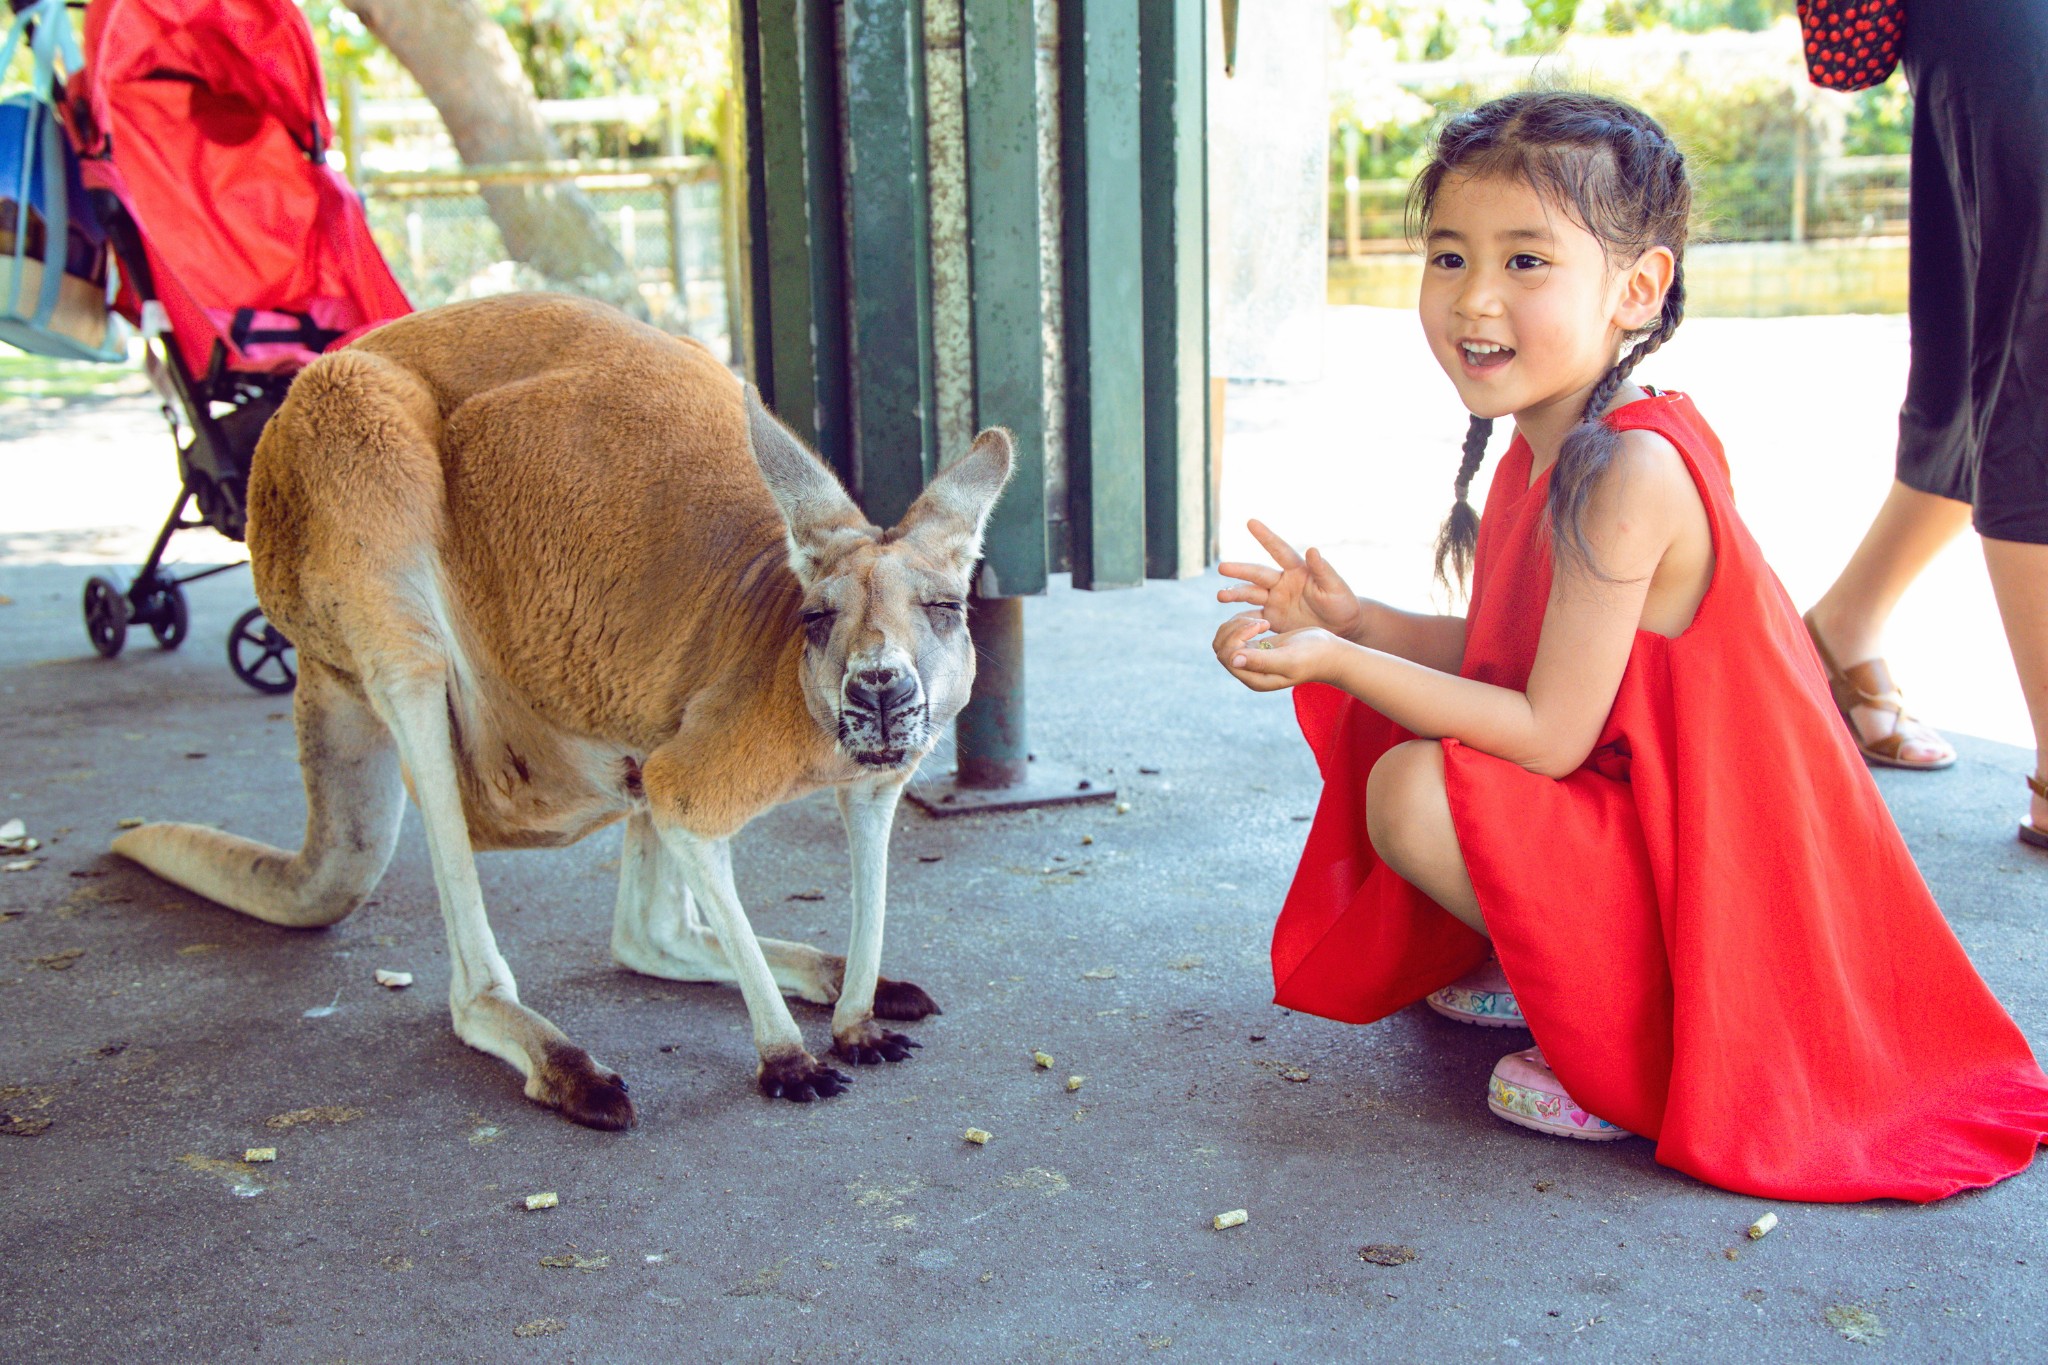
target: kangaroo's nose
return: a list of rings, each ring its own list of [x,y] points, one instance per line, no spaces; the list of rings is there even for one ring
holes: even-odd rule
[[[856,705],[884,715],[909,703],[917,696],[918,685],[914,677],[898,669],[872,668],[858,671],[846,686],[847,699]]]

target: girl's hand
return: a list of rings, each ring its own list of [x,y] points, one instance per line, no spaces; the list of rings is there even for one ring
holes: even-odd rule
[[[1341,638],[1357,642],[1365,617],[1358,598],[1317,550],[1311,547],[1304,557],[1262,523],[1252,519],[1247,528],[1274,559],[1278,567],[1225,561],[1218,569],[1224,576],[1240,580],[1243,586],[1228,587],[1218,592],[1219,602],[1244,602],[1258,609],[1273,630],[1283,633],[1319,627]]]
[[[1335,677],[1337,660],[1346,643],[1326,630],[1312,627],[1253,640],[1269,628],[1269,622],[1257,613],[1245,613],[1226,622],[1218,631],[1213,645],[1219,662],[1238,680],[1256,692],[1272,692],[1308,682],[1328,682]]]

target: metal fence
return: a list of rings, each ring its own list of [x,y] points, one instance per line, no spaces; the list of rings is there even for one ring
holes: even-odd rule
[[[563,163],[557,166],[474,168],[458,171],[371,173],[360,187],[377,244],[414,303],[421,307],[520,288],[542,287],[544,282],[511,261],[478,187],[483,183],[574,184],[591,204],[605,232],[627,262],[651,316],[724,352],[729,327],[723,193],[717,162],[703,158],[652,158],[620,163]]]
[[[1887,155],[1746,162],[1697,168],[1694,238],[1699,242],[1801,241],[1901,237],[1907,233],[1908,156]],[[1404,219],[1409,183],[1406,179],[1345,181],[1340,175],[1332,185],[1330,211],[1331,255],[1348,257],[1410,250]]]

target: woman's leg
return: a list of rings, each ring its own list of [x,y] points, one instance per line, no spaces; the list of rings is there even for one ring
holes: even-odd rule
[[[1488,934],[1468,872],[1449,809],[1442,744],[1418,739],[1395,746],[1380,758],[1369,775],[1367,791],[1367,830],[1377,855],[1396,873],[1475,931]]]
[[[2035,777],[2048,781],[2048,545],[1985,538],[1983,544],[1986,561],[2036,739]],[[2033,795],[2029,819],[2038,828],[2048,831],[2048,801]]]
[[[1883,506],[1836,581],[1806,615],[1830,654],[1845,668],[1882,656],[1883,626],[1902,595],[1933,559],[1971,522],[1970,504],[1919,491],[1895,480]],[[1910,762],[1935,762],[1953,751],[1931,727],[1885,710],[1860,706],[1852,709],[1852,720],[1866,744],[1885,737],[1897,726],[1907,737],[1899,756]]]

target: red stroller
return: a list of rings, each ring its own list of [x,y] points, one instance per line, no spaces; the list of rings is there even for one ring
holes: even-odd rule
[[[178,453],[182,490],[144,566],[125,590],[106,576],[89,581],[84,602],[87,631],[102,656],[118,655],[131,622],[147,625],[163,648],[175,648],[186,635],[188,613],[180,586],[233,565],[179,578],[162,571],[162,555],[173,532],[207,525],[237,541],[244,537],[249,466],[259,435],[300,367],[411,307],[374,244],[359,201],[343,176],[325,160],[331,137],[321,70],[310,30],[292,0],[91,0],[84,17],[83,69],[71,74],[61,99],[67,133],[82,163],[82,179],[123,270],[115,309],[143,331]],[[296,680],[288,641],[253,607],[232,630],[227,651],[236,675],[263,692],[288,692]]]

